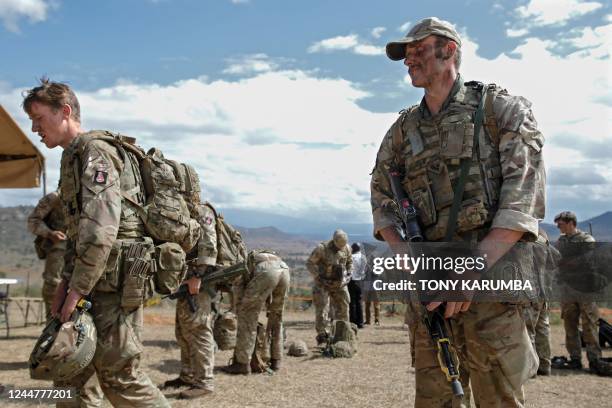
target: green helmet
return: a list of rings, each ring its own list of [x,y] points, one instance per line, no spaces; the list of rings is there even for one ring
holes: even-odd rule
[[[53,380],[61,381],[70,379],[78,374],[91,363],[96,349],[97,332],[91,315],[84,311],[77,311],[75,319],[62,324],[56,317],[47,324],[30,355],[29,366],[30,375],[32,379]]]
[[[299,357],[308,355],[308,348],[306,344],[303,340],[297,340],[290,343],[287,355],[292,356]]]

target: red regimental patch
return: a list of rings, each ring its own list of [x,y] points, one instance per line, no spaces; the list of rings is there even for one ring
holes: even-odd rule
[[[94,182],[97,184],[106,184],[108,177],[108,172],[101,170],[96,170],[96,172],[94,178]]]
[[[211,225],[213,220],[212,217],[208,216],[205,218],[205,222],[207,225]]]

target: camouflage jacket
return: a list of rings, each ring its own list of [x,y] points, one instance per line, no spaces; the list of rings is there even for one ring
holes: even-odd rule
[[[29,231],[34,234],[43,238],[47,238],[50,233],[54,231],[65,231],[64,215],[60,198],[58,192],[55,191],[48,194],[42,198],[29,216],[27,222]],[[59,244],[64,245],[64,243],[60,243]]]
[[[341,266],[344,275],[343,278],[346,279],[351,273],[353,261],[351,248],[347,245],[342,249],[338,251],[332,239],[328,241],[320,243],[312,252],[307,261],[306,264],[308,270],[316,281],[320,279],[328,279],[333,280],[339,277],[334,277],[334,266]]]
[[[200,237],[196,245],[188,255],[190,267],[190,271],[195,270],[199,267],[206,266],[215,266],[216,264],[218,250],[217,245],[217,241],[216,222],[215,215],[211,209],[203,203],[199,203],[195,205],[194,215],[201,227]]]
[[[422,103],[401,112],[400,116],[386,134],[379,149],[371,180],[371,200],[375,238],[381,240],[380,230],[399,223],[389,204],[393,198],[387,174],[388,167],[398,167],[403,174],[402,185],[417,208],[425,236],[429,241],[438,241],[444,238],[454,197],[453,188],[459,178],[461,159],[471,159],[465,190],[462,199],[454,239],[482,239],[490,228],[501,228],[525,232],[525,239],[534,240],[538,237],[538,219],[544,218],[545,198],[545,173],[542,151],[544,141],[531,111],[531,103],[522,97],[509,95],[506,91],[494,85],[490,86],[485,99],[485,122],[477,140],[478,149],[474,149],[474,114],[482,96],[482,83],[464,83],[459,75],[439,113],[432,117],[423,98]]]
[[[97,139],[90,133],[84,133],[75,138],[62,154],[60,180],[61,199],[64,205],[67,233],[70,242],[68,250],[71,259],[67,259],[67,265],[63,277],[69,281],[69,287],[85,295],[90,293],[103,276],[110,251],[117,239],[138,239],[144,236],[144,226],[133,205],[127,200],[122,200],[122,192],[133,197],[144,197],[139,173],[132,168],[129,160],[123,161],[122,156],[115,146],[105,141]]]

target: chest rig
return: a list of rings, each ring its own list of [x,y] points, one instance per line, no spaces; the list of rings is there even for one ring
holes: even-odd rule
[[[76,240],[82,208],[82,197],[83,191],[82,178],[84,170],[82,159],[88,143],[98,137],[98,132],[90,132],[81,135],[70,144],[62,153],[60,180],[61,199],[63,204],[67,234],[70,239]],[[119,179],[122,195],[126,194],[137,203],[144,204],[144,194],[143,185],[138,168],[137,160],[132,153],[119,148],[118,151],[123,162],[123,167]],[[136,211],[135,206],[127,200],[121,199],[121,212],[118,238],[139,238],[144,236],[144,226]]]
[[[502,180],[498,147],[499,143],[495,118],[492,108],[495,96],[500,90],[493,85],[485,88],[482,83],[469,82],[460,86],[447,107],[436,116],[425,117],[417,105],[402,112],[400,118],[393,126],[393,150],[395,154],[395,165],[404,171],[402,184],[417,209],[419,220],[424,230],[425,239],[435,242],[444,238],[450,228],[452,233],[450,239],[454,239],[466,232],[487,228],[496,212],[499,200]],[[475,117],[479,109],[482,118],[477,137],[475,137]],[[455,191],[459,192],[459,198],[455,200]],[[456,190],[457,185],[463,186]]]
[[[336,250],[332,239],[332,241],[323,242],[324,251],[320,263],[320,276],[325,279],[336,280],[343,280],[343,273],[349,272],[345,270],[347,261],[351,254],[347,249]]]

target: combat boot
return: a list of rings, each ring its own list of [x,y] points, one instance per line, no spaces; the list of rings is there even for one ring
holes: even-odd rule
[[[183,380],[182,378],[178,377],[176,378],[171,380],[165,381],[161,386],[160,384],[159,389],[174,388],[179,388],[185,386],[192,386],[192,384]]]
[[[251,374],[251,369],[250,364],[244,364],[233,361],[231,365],[222,368],[221,370],[226,373],[228,374],[235,375],[247,375]]]
[[[551,374],[551,367],[549,366],[540,366],[537,371],[537,375],[542,376],[550,376]]]
[[[193,386],[187,390],[180,392],[178,398],[181,399],[194,399],[202,397],[210,394],[213,393],[213,390],[207,388],[195,387]]]
[[[270,369],[274,371],[278,371],[280,370],[281,362],[279,359],[271,359],[270,362]]]
[[[328,333],[324,332],[320,333],[316,336],[316,341],[318,346],[319,346],[328,342],[329,337]]]

